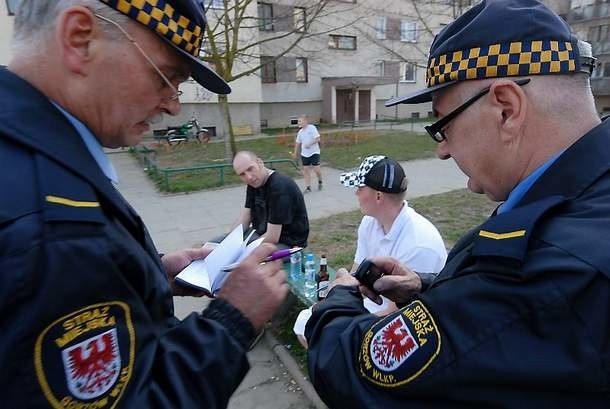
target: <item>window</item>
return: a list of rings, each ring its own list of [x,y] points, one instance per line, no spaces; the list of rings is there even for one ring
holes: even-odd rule
[[[273,31],[274,27],[273,26],[273,11],[272,4],[264,3],[258,3],[259,30],[264,31]]]
[[[400,72],[400,81],[403,82],[415,82],[416,78],[415,76],[416,70],[416,63],[403,62],[401,63]]]
[[[275,62],[274,57],[266,56],[261,56],[261,75],[262,83],[277,83],[276,72],[276,66]]]
[[[339,49],[354,50],[356,49],[356,37],[354,36],[330,35],[328,44],[329,48]]]
[[[293,12],[293,16],[295,31],[299,32],[303,32],[305,31],[306,21],[306,9],[303,7],[294,7]]]
[[[385,74],[385,62],[383,61],[378,61],[375,63],[377,74],[377,75],[379,78],[383,78]]]
[[[19,5],[20,1],[21,0],[6,0],[6,3],[9,16],[10,15],[14,15],[18,5]]]
[[[379,39],[386,39],[387,19],[385,16],[379,16],[378,15],[375,29],[376,31],[376,38]]]
[[[594,42],[601,41],[605,41],[610,39],[609,29],[610,27],[609,25],[603,25],[599,26],[593,26],[589,27],[588,36],[587,40]]]
[[[308,82],[307,63],[307,58],[297,57],[296,60],[296,82]]]
[[[208,8],[215,9],[224,9],[224,0],[208,0]]]
[[[594,69],[592,73],[592,78],[599,78],[603,76],[603,64],[599,63],[597,63],[594,68]]]
[[[607,62],[603,64],[603,71],[602,76],[605,77],[610,77],[610,63]]]
[[[401,37],[401,41],[412,42],[416,42],[417,38],[416,35],[417,31],[416,22],[404,21],[405,20],[401,21],[401,31],[400,35]]]

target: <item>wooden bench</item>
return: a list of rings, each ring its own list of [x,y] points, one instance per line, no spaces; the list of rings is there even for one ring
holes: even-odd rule
[[[234,136],[237,136],[252,135],[253,133],[251,125],[247,124],[242,124],[244,125],[235,125],[232,127]]]

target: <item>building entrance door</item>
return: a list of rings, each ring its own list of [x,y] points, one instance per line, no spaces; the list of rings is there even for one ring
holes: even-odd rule
[[[360,90],[359,93],[358,104],[359,104],[358,108],[359,114],[359,121],[367,121],[371,119],[371,111],[370,107],[371,91],[369,90]]]
[[[337,122],[340,126],[344,121],[354,121],[355,112],[354,89],[340,89],[336,91],[336,102]]]

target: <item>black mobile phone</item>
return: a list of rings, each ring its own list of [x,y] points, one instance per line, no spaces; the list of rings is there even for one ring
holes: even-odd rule
[[[384,274],[375,264],[368,259],[364,259],[360,264],[357,269],[352,275],[363,285],[369,289],[375,292],[373,285],[375,281],[383,276]]]

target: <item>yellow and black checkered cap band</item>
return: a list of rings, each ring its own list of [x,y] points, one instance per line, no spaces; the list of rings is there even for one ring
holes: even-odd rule
[[[576,54],[570,41],[537,40],[539,41],[523,41],[477,47],[453,52],[430,58],[426,75],[428,87],[458,80],[479,79],[514,76],[526,76],[540,74],[558,74],[576,72]]]
[[[176,46],[191,55],[198,56],[200,50],[204,27],[195,23],[195,22],[185,16],[180,14],[173,6],[164,0],[101,0],[102,2],[146,26],[167,39]]]

